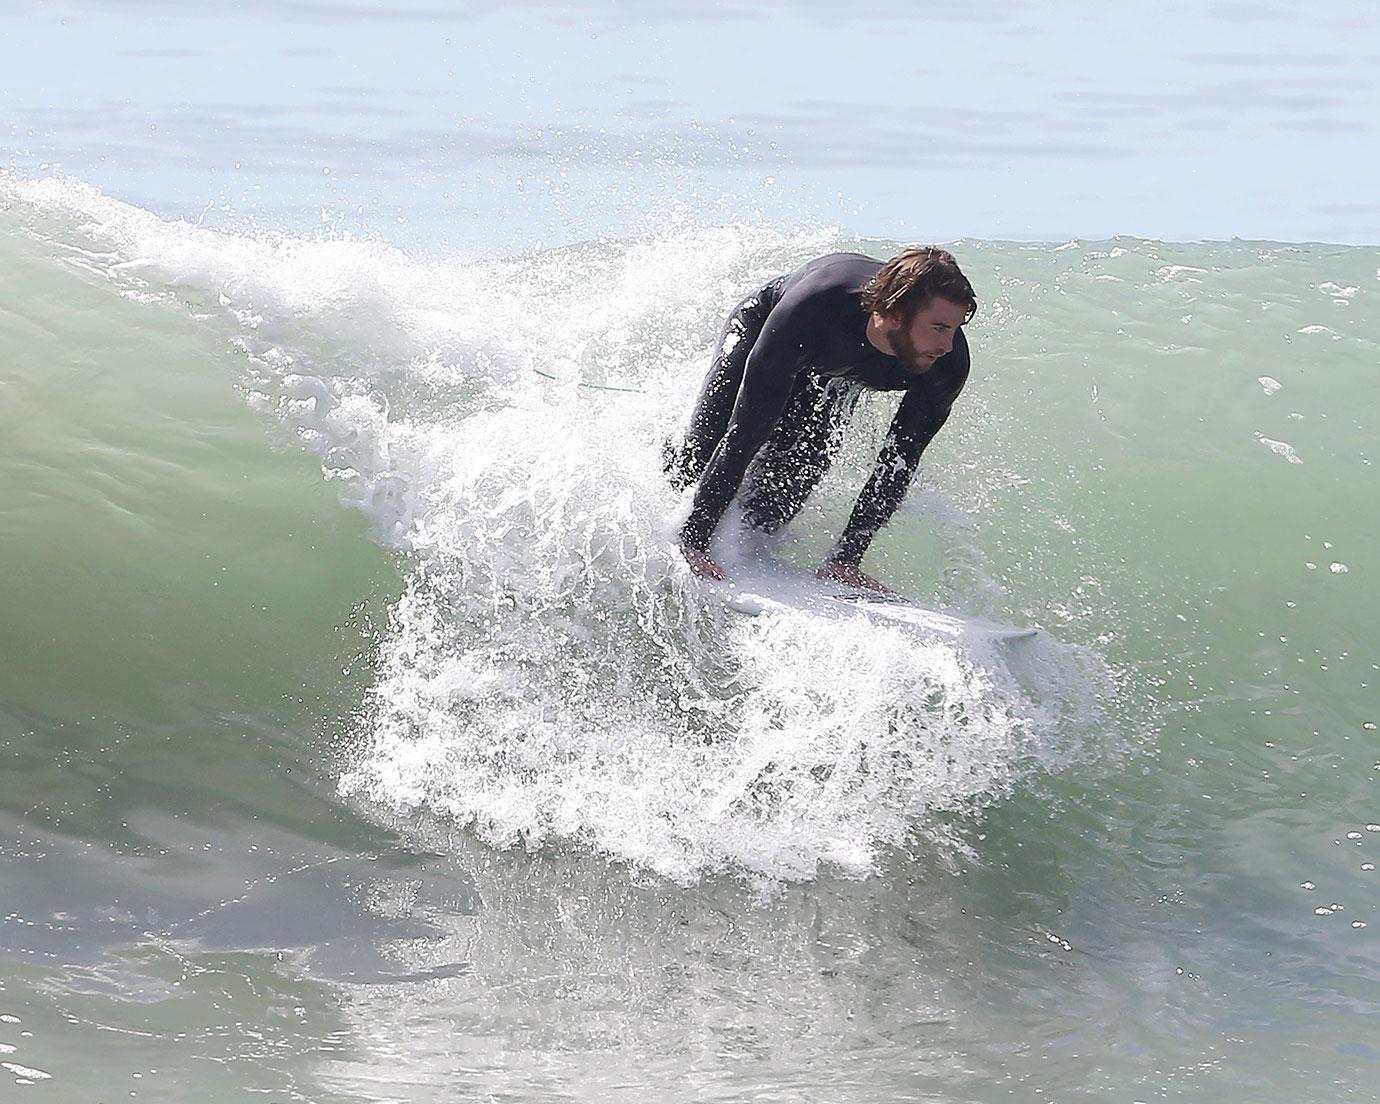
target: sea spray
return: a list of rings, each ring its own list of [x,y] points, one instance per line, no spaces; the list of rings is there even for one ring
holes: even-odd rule
[[[689,229],[634,243],[604,242],[488,263],[414,262],[381,243],[272,236],[237,237],[161,221],[74,184],[47,182],[18,189],[92,247],[85,259],[128,293],[182,301],[244,355],[243,394],[289,439],[314,451],[345,502],[370,516],[374,538],[406,557],[409,581],[376,652],[376,682],[360,707],[358,744],[341,766],[341,793],[388,808],[440,810],[497,847],[576,844],[685,882],[719,869],[772,878],[811,878],[825,865],[858,875],[874,869],[881,850],[941,829],[936,813],[978,809],[1008,794],[1023,778],[1064,765],[1098,726],[1100,677],[1084,653],[1045,640],[1021,660],[854,619],[828,623],[792,614],[745,619],[703,591],[674,552],[675,519],[687,504],[666,486],[658,466],[659,443],[683,423],[726,306],[745,290],[811,256],[849,244],[816,232],[783,235],[749,228]],[[891,410],[873,398],[860,406],[843,458],[790,539],[789,555],[815,556],[864,475]],[[974,564],[962,514],[951,504],[926,516],[959,536],[957,557]]]
[[[395,614],[373,700],[371,742],[343,787],[388,803],[443,808],[497,844],[539,845],[565,836],[682,879],[725,865],[783,878],[808,876],[825,860],[857,873],[870,868],[877,846],[899,842],[927,812],[994,798],[1039,757],[1041,729],[1014,679],[1002,680],[1000,663],[859,618],[827,623],[803,614],[746,618],[724,607],[675,561],[660,510],[666,500],[648,457],[602,444],[603,435],[562,434],[562,448],[548,451],[509,428],[471,426],[470,466],[454,473],[446,505],[434,504],[417,535],[422,566]],[[533,438],[555,440],[556,427],[546,424]]]

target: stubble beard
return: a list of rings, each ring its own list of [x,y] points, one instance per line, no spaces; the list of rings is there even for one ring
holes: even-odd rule
[[[907,327],[902,326],[888,336],[893,349],[908,372],[912,374],[918,374],[926,370],[933,364],[934,360],[928,357],[922,357],[918,352]]]

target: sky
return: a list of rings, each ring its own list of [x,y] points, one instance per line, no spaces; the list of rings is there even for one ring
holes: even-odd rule
[[[1263,0],[1165,0],[1155,5],[1107,0],[971,0],[955,3],[544,0],[501,4],[428,0],[293,0],[219,4],[164,0],[0,4],[0,163],[23,175],[68,174],[168,217],[307,230],[324,224],[447,253],[498,254],[608,235],[632,236],[670,220],[833,226],[859,236],[911,241],[1099,239],[1119,235],[1175,240],[1252,239],[1379,244],[1380,8],[1367,0],[1320,0],[1310,5]]]

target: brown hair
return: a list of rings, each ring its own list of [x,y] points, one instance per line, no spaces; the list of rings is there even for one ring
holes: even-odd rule
[[[906,250],[885,263],[862,290],[861,303],[865,310],[884,315],[899,313],[908,320],[934,298],[942,298],[968,307],[965,321],[971,320],[977,309],[976,298],[970,283],[959,268],[952,253],[936,247],[917,247]]]

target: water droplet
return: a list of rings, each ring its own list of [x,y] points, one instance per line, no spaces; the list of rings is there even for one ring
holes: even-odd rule
[[[1359,831],[1351,831],[1346,834],[1346,838],[1349,840],[1361,840],[1363,837],[1363,833]]]
[[[1331,562],[1328,569],[1334,574],[1341,574],[1349,572],[1349,568],[1346,564],[1338,562]]]
[[[1353,921],[1350,926],[1354,929],[1364,928],[1367,926],[1366,922],[1362,921]]]
[[[1316,888],[1315,884],[1311,881],[1305,881],[1300,883],[1300,887],[1305,890],[1312,890]]]
[[[1365,827],[1366,832],[1380,833],[1380,823],[1368,823]]]
[[[1366,862],[1361,865],[1360,869],[1367,872],[1375,870],[1375,864],[1370,862]]]
[[[1332,914],[1332,910],[1326,907],[1319,907],[1314,910],[1315,915],[1322,916],[1327,916]]]

